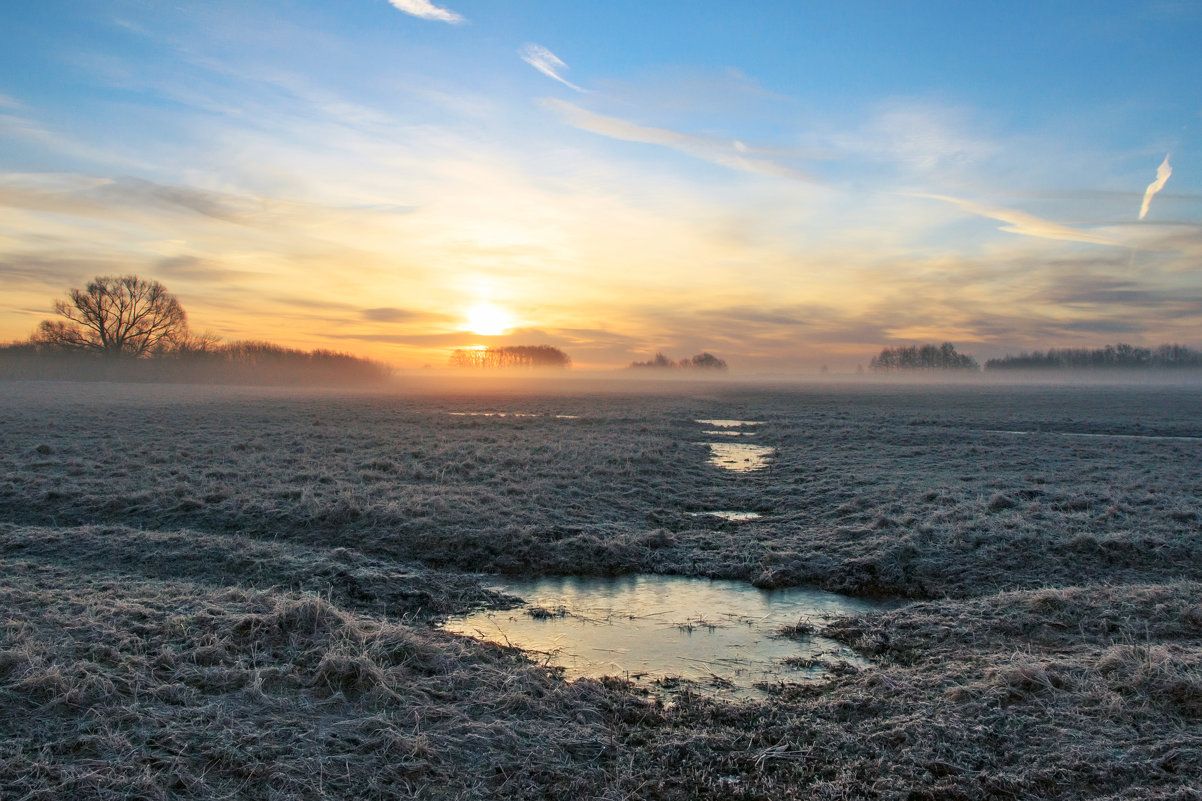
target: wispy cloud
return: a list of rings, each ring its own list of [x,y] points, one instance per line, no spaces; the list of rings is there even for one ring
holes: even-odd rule
[[[1149,184],[1144,194],[1140,212],[1139,219],[1143,220],[1148,212],[1151,199],[1156,194],[1164,187],[1168,179],[1171,175],[1172,171],[1169,161],[1169,154],[1166,154],[1165,158],[1159,166],[1157,170],[1157,177],[1153,182]]]
[[[389,323],[423,323],[428,324],[434,322],[444,323],[455,319],[449,315],[420,310],[391,307],[361,309],[361,314],[364,319],[374,322]]]
[[[1006,223],[999,230],[1012,233],[1046,239],[1072,241],[1086,243],[1108,245],[1117,245],[1121,243],[1093,233],[1046,220],[1018,210],[987,206],[964,199],[938,194],[915,193],[909,196],[937,200],[953,204],[968,213]]]
[[[586,91],[577,85],[567,80],[561,73],[568,68],[566,64],[550,50],[538,44],[528,43],[518,51],[521,58],[536,69],[551,78],[576,91],[582,93]]]
[[[544,104],[558,113],[571,126],[620,140],[650,144],[671,148],[696,158],[726,167],[752,173],[811,183],[822,183],[810,175],[770,160],[748,157],[749,149],[741,141],[701,137],[664,128],[640,125],[619,118],[598,114],[562,100],[546,99]]]
[[[421,18],[441,21],[453,24],[458,24],[466,21],[463,16],[453,11],[436,6],[428,0],[388,0],[394,7],[401,11]]]

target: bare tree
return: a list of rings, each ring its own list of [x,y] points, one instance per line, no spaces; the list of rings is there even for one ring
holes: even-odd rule
[[[657,352],[652,360],[643,362],[635,361],[630,364],[630,368],[666,368],[727,370],[727,364],[724,360],[708,352],[698,354],[691,358],[683,358],[678,361],[668,358],[661,352]]]
[[[979,371],[979,365],[971,355],[958,353],[952,343],[944,343],[938,347],[932,344],[927,344],[920,346],[900,346],[893,348],[885,348],[876,356],[872,358],[869,366],[873,371],[956,369]]]
[[[560,349],[547,345],[534,345],[532,346],[508,346],[497,348],[465,348],[452,351],[449,361],[450,366],[460,368],[566,368],[572,363],[570,357]]]
[[[178,301],[162,284],[128,275],[117,277],[98,277],[89,283],[85,290],[71,289],[68,301],[55,301],[55,312],[66,318],[68,322],[47,320],[42,322],[34,338],[36,342],[70,350],[91,352],[114,357],[142,357],[189,341],[186,315]]]

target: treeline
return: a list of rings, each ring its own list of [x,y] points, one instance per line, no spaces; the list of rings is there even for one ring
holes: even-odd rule
[[[920,346],[902,346],[884,349],[872,359],[869,366],[875,371],[914,370],[980,370],[979,364],[971,355],[958,353],[952,343],[946,342],[939,346],[928,344]]]
[[[1153,349],[1120,343],[1092,349],[1074,348],[1050,349],[1044,352],[1038,351],[988,360],[985,365],[986,370],[1050,370],[1161,369],[1202,369],[1202,352],[1178,344],[1165,344]]]
[[[347,354],[326,350],[303,351],[260,341],[239,341],[226,344],[205,344],[199,347],[159,349],[141,358],[113,358],[105,354],[60,348],[37,342],[17,343],[0,348],[0,378],[15,380],[80,380],[277,385],[340,386],[372,384],[388,380],[393,372],[387,365]]]
[[[84,289],[70,289],[67,299],[55,301],[54,310],[60,319],[43,320],[29,340],[0,348],[0,378],[38,380],[87,380],[347,386],[382,381],[390,377],[392,370],[381,363],[329,350],[304,351],[259,341],[239,341],[221,345],[213,334],[195,335],[190,329],[182,305],[162,284],[133,275],[95,277]]]
[[[571,360],[567,354],[558,348],[547,345],[524,345],[493,348],[471,348],[457,349],[452,352],[449,362],[451,367],[478,369],[538,368],[562,369],[570,366]]]
[[[724,371],[728,369],[727,363],[722,359],[706,351],[689,358],[683,358],[678,361],[668,358],[662,352],[657,352],[651,360],[643,362],[637,361],[632,362],[629,367],[633,369],[653,368],[670,369],[696,369]]]

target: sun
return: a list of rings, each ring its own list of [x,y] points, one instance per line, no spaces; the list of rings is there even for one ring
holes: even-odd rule
[[[479,335],[490,336],[500,335],[513,327],[513,317],[505,310],[489,302],[480,302],[467,311],[467,325],[470,331]]]

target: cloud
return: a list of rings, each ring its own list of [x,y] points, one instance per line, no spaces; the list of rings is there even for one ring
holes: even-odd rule
[[[586,91],[562,76],[561,71],[567,69],[567,65],[548,49],[538,44],[527,43],[519,52],[521,59],[536,69],[551,78],[574,90],[582,93]]]
[[[47,175],[25,174],[0,174],[0,206],[88,217],[117,217],[130,210],[140,210],[158,213],[165,211],[192,213],[238,225],[253,225],[266,208],[265,202],[258,199],[182,186],[167,185],[130,177],[109,178],[65,173]]]
[[[428,0],[388,0],[394,7],[403,12],[420,18],[441,21],[453,24],[458,24],[466,21],[463,16],[453,11],[436,6]]]
[[[1140,212],[1139,219],[1143,220],[1148,212],[1151,199],[1156,194],[1164,187],[1168,179],[1171,175],[1172,171],[1169,161],[1169,156],[1167,153],[1164,159],[1157,169],[1157,176],[1155,180],[1149,184],[1144,194]]]
[[[431,348],[456,347],[465,347],[482,340],[496,341],[497,337],[486,337],[467,331],[425,334],[399,334],[370,332],[362,333],[339,333],[321,332],[322,336],[332,339],[347,340],[399,345],[410,345]]]
[[[747,148],[741,141],[700,137],[663,128],[639,125],[619,118],[598,114],[557,99],[546,99],[544,105],[558,113],[570,126],[615,139],[657,145],[673,149],[693,157],[729,168],[762,175],[810,183],[822,183],[815,178],[802,172],[766,159],[750,158],[745,155]]]
[[[255,202],[238,196],[183,186],[164,185],[136,178],[121,177],[105,181],[85,194],[96,198],[104,205],[116,204],[147,208],[170,208],[188,211],[222,221],[238,224],[251,224],[255,216]]]
[[[998,229],[1006,232],[1046,239],[1071,241],[1094,244],[1111,245],[1119,245],[1120,243],[1102,236],[1039,218],[1021,211],[1003,208],[987,206],[963,199],[944,195],[920,193],[912,193],[907,196],[938,200],[952,204],[971,214],[1008,223]]]
[[[189,255],[180,255],[161,259],[154,263],[154,272],[172,280],[178,279],[206,283],[216,282],[234,284],[255,274],[245,270],[224,269],[216,260]]]
[[[361,313],[364,319],[375,322],[396,323],[422,323],[441,322],[451,320],[451,316],[435,313],[391,307],[362,309]]]

